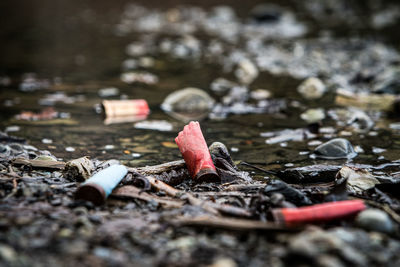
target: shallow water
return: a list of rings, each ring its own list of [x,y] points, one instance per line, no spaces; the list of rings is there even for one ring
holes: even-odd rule
[[[20,131],[9,133],[29,139],[29,143],[40,149],[47,149],[58,157],[67,160],[87,155],[93,158],[106,159],[116,158],[132,166],[140,166],[161,163],[182,158],[178,149],[174,144],[174,139],[185,124],[170,117],[160,109],[160,104],[169,93],[184,87],[200,87],[210,92],[209,85],[216,78],[223,76],[221,68],[214,64],[173,59],[161,56],[156,58],[156,66],[150,71],[159,76],[160,82],[154,85],[128,85],[120,81],[121,63],[126,59],[125,47],[137,37],[133,35],[117,36],[114,31],[127,1],[95,1],[84,1],[72,4],[65,1],[42,1],[40,7],[26,1],[18,4],[6,0],[1,11],[19,16],[9,16],[6,26],[1,30],[0,59],[0,74],[11,78],[11,84],[0,88],[0,129],[4,130],[8,125],[20,125]],[[311,152],[315,146],[306,145],[310,140],[298,142],[289,141],[285,144],[265,144],[266,138],[259,135],[264,132],[305,127],[306,123],[299,119],[298,111],[291,108],[280,114],[263,114],[231,115],[223,120],[205,120],[200,123],[208,144],[218,140],[232,149],[232,159],[245,161],[267,169],[281,168],[288,163],[300,166],[322,163],[345,163],[345,161],[327,161],[310,159],[309,154],[299,152]],[[167,120],[175,126],[172,131],[164,132],[134,128],[132,123],[105,125],[102,116],[95,113],[93,106],[102,101],[96,91],[106,87],[116,87],[130,99],[141,98],[148,100],[151,111],[148,120]],[[361,146],[366,151],[352,160],[356,163],[378,164],[399,159],[400,145],[399,133],[388,130],[387,124],[394,121],[381,118],[375,135],[366,134],[347,137],[353,145]],[[57,111],[71,113],[71,119],[77,121],[77,125],[41,125],[13,120],[14,115],[23,110],[39,111],[44,108],[37,102],[46,95],[58,91],[64,92],[69,96],[84,95],[84,101],[78,101],[72,104],[58,103],[54,106]],[[299,101],[309,107],[332,107],[333,95],[329,93],[315,103],[305,101],[295,92],[300,80],[286,76],[276,76],[263,71],[250,87],[269,89],[275,97]],[[364,29],[350,29],[327,26],[335,37],[352,35],[381,40],[391,45],[396,43],[397,39],[387,32],[389,28],[379,31]],[[33,92],[20,92],[18,88],[22,75],[31,72],[36,73],[38,78],[55,81],[52,88]],[[308,38],[318,36],[320,30],[305,14],[299,13],[309,26]],[[241,16],[246,16],[246,12],[255,4],[246,2],[245,6],[236,9]],[[380,154],[371,152],[373,147],[388,149]],[[215,1],[198,1],[193,4],[207,6]],[[167,1],[162,8],[174,6],[176,1]],[[327,120],[323,126],[335,126],[334,120]],[[52,144],[43,144],[43,138],[52,139]],[[146,1],[146,5],[155,6],[157,1]],[[66,151],[66,147],[76,148],[73,152]],[[330,139],[322,137],[317,139],[325,142]],[[106,149],[106,145],[113,145],[113,149]],[[231,1],[224,1],[229,4],[238,5]],[[13,106],[5,106],[11,100]],[[284,5],[290,4],[289,0]]]

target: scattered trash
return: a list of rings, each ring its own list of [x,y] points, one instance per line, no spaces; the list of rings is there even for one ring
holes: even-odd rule
[[[58,118],[65,119],[71,118],[70,117],[69,113],[57,112],[54,108],[50,107],[49,108],[43,109],[40,113],[36,113],[29,111],[24,111],[14,117],[18,120],[36,121],[45,120],[50,120]]]
[[[75,159],[70,161],[66,163],[63,173],[64,177],[69,180],[81,182],[87,180],[92,174],[95,169],[95,167],[92,161],[87,157],[80,157],[82,158]]]
[[[351,106],[359,108],[365,110],[375,110],[392,111],[396,111],[395,107],[399,100],[396,95],[388,94],[373,94],[359,93],[357,94],[340,89],[336,91],[335,105],[344,106]]]
[[[191,122],[184,127],[183,131],[179,132],[179,134],[175,140],[184,159],[187,165],[190,174],[194,181],[198,182],[211,181],[217,181],[221,178],[219,178],[214,165],[209,151],[198,122]]]
[[[116,187],[125,176],[128,172],[125,166],[119,165],[113,165],[109,167],[100,171],[87,180],[82,184],[78,188],[75,194],[75,199],[81,199],[89,201],[96,205],[100,205],[104,203],[107,197],[111,194],[112,190]]]
[[[125,119],[127,117],[132,118],[132,116],[145,116],[149,114],[150,110],[146,100],[140,99],[133,100],[102,100],[102,106],[104,110],[106,118],[115,118],[119,119],[121,118]]]
[[[306,99],[312,100],[317,99],[322,97],[326,91],[326,88],[324,84],[320,79],[313,77],[311,77],[302,82],[297,89],[298,92]]]
[[[144,129],[162,131],[171,131],[173,130],[173,126],[170,122],[163,120],[150,120],[146,121],[143,121],[135,123],[134,126],[137,129]]]
[[[342,158],[349,159],[353,158],[357,156],[357,154],[354,150],[353,147],[349,141],[345,139],[341,138],[336,138],[329,141],[318,146],[314,151],[315,155],[319,158],[326,159],[338,159]]]
[[[317,204],[307,207],[297,208],[293,208],[273,209],[272,214],[276,223],[284,225],[288,227],[292,227],[301,225],[309,223],[321,223],[353,216],[366,208],[364,202],[360,200],[347,200],[345,201],[341,201],[333,202],[329,203]]]

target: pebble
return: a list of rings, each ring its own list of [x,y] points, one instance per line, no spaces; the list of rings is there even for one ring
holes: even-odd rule
[[[378,154],[382,153],[386,151],[387,150],[382,148],[376,147],[372,147],[372,151],[373,153]]]
[[[250,96],[252,99],[259,100],[264,100],[270,98],[272,94],[271,93],[269,90],[263,89],[257,89],[250,92]]]
[[[75,148],[71,147],[67,147],[64,149],[68,152],[74,152],[75,150]]]
[[[251,16],[256,22],[261,23],[274,23],[278,22],[281,18],[283,11],[279,6],[271,4],[257,4],[251,11]]]
[[[45,138],[41,140],[43,144],[51,144],[54,142],[52,141],[54,140]]]
[[[308,142],[308,146],[317,146],[323,143],[322,142],[322,141],[317,140],[313,140],[313,141]]]
[[[363,229],[374,231],[381,232],[389,234],[393,232],[395,228],[395,227],[392,221],[387,213],[381,210],[377,209],[367,209],[358,214],[356,218],[356,224],[360,227],[365,228]]]
[[[230,81],[224,78],[217,78],[212,82],[210,86],[211,90],[217,93],[224,93],[230,90],[231,88],[239,86],[237,83]]]
[[[319,79],[314,77],[311,77],[302,82],[298,87],[297,90],[305,99],[312,100],[317,99],[322,97],[326,91],[326,87],[323,82]]]
[[[15,250],[11,247],[6,245],[0,244],[0,258],[9,263],[12,263],[16,261],[17,259],[17,254]]]
[[[324,109],[320,108],[315,108],[317,109],[309,109],[305,112],[300,115],[301,119],[302,119],[308,123],[310,123],[309,124],[318,122],[323,120],[324,118],[325,120],[325,113]]]
[[[6,127],[5,132],[15,132],[20,131],[20,127],[15,125],[11,126]]]
[[[353,158],[357,156],[357,154],[354,150],[353,147],[349,141],[343,138],[336,138],[322,144],[315,149],[314,151],[316,155],[318,158],[329,159],[337,159],[344,158],[349,159]]]
[[[104,148],[106,150],[111,150],[115,148],[115,146],[113,145],[105,145]]]
[[[235,75],[242,84],[250,84],[258,77],[259,73],[259,72],[256,66],[248,59],[241,59],[243,60],[239,61],[237,69],[235,71]]]

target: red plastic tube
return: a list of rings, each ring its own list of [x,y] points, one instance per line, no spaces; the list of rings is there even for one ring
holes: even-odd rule
[[[191,176],[196,182],[211,181],[219,181],[220,179],[217,173],[205,140],[202,133],[199,123],[191,121],[188,125],[187,124],[184,128],[178,135],[175,139],[176,144],[177,144],[184,159],[188,169]]]
[[[106,117],[115,117],[126,116],[141,115],[145,115],[149,114],[150,110],[146,100],[142,99],[135,99],[131,100],[104,100],[102,103],[103,106],[105,111]]]
[[[355,215],[366,208],[365,203],[361,200],[346,200],[344,201],[332,202],[328,203],[318,204],[312,206],[297,208],[290,208],[276,209],[272,210],[272,214],[276,223],[284,225],[289,227],[301,225],[309,223],[317,223],[326,222],[343,218],[348,217]]]

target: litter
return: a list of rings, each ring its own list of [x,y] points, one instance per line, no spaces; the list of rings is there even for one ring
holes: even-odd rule
[[[180,132],[178,136],[175,140],[183,156],[191,176],[196,182],[209,181],[217,181],[220,179],[217,173],[214,165],[209,151],[198,122],[191,122],[184,127],[183,131]]]
[[[128,171],[125,166],[119,165],[113,165],[109,167],[100,171],[94,175],[85,182],[79,186],[76,192],[75,197],[77,199],[81,199],[89,201],[96,205],[100,205],[103,204],[112,191],[120,182],[124,178]]]

